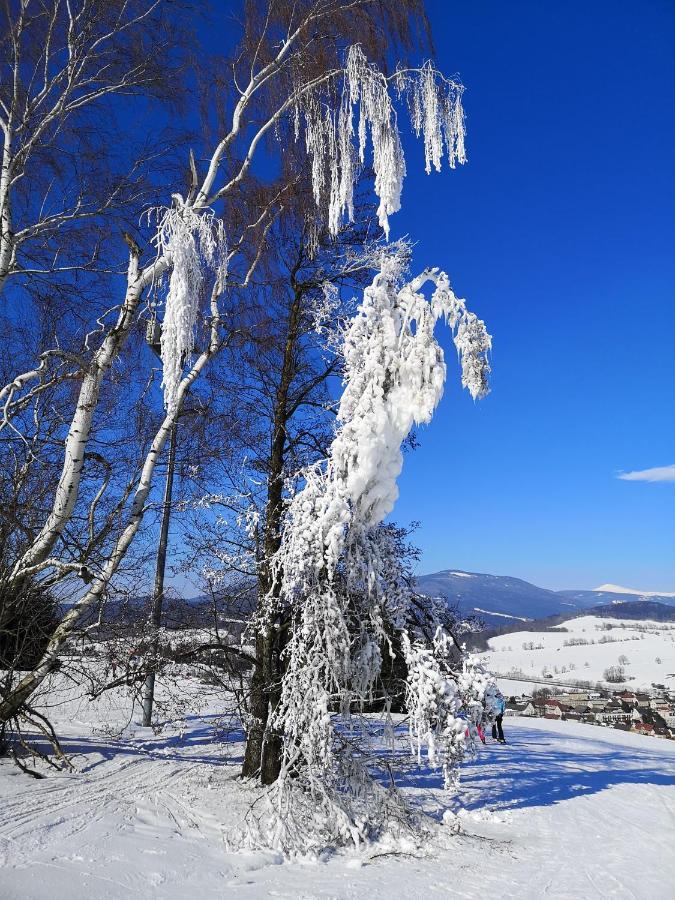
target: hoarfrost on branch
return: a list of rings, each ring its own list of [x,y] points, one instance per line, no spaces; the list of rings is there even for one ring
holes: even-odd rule
[[[183,374],[183,368],[194,348],[194,338],[200,299],[205,273],[210,271],[216,276],[216,290],[222,290],[226,271],[225,237],[222,223],[210,210],[199,211],[184,203],[180,195],[174,195],[174,205],[162,212],[154,241],[159,258],[164,256],[171,260],[171,272],[168,283],[161,337],[161,358],[163,366],[163,382],[165,407],[169,413],[174,409],[177,391]]]
[[[459,82],[446,78],[428,62],[418,69],[399,69],[390,79],[369,62],[358,45],[349,48],[337,106],[319,90],[302,94],[295,109],[296,136],[300,136],[300,122],[304,122],[305,145],[310,158],[314,198],[320,210],[326,209],[329,231],[336,235],[345,216],[351,222],[354,208],[354,186],[365,163],[368,132],[372,143],[375,191],[379,199],[378,219],[388,239],[389,233],[389,216],[399,210],[402,186],[406,168],[393,94],[406,102],[413,127],[417,135],[423,135],[425,154],[425,168],[428,174],[433,167],[439,172],[444,153],[451,168],[466,161],[464,115],[461,99],[464,88]],[[353,121],[358,106],[358,125]]]
[[[297,138],[303,122],[306,149],[310,159],[313,191],[319,213],[326,218],[330,234],[337,234],[344,219],[353,220],[355,186],[365,163],[368,133],[371,139],[379,224],[389,238],[389,216],[399,210],[402,186],[406,168],[394,99],[405,101],[415,133],[424,137],[426,171],[439,170],[444,153],[451,167],[466,162],[464,116],[461,100],[463,85],[440,74],[429,62],[416,69],[398,69],[390,79],[369,62],[358,44],[349,48],[344,69],[338,75],[338,100],[334,102],[335,85],[330,79],[322,86],[299,91],[294,108]],[[164,397],[167,412],[173,409],[184,366],[193,349],[200,294],[206,272],[211,271],[222,285],[226,258],[223,226],[211,210],[198,207],[175,194],[173,206],[162,213],[155,238],[158,257],[171,263],[161,341]]]

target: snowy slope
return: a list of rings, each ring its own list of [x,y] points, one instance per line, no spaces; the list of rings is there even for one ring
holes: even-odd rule
[[[567,621],[553,632],[516,632],[492,638],[487,642],[491,651],[484,656],[490,670],[503,675],[517,668],[528,677],[541,678],[547,671],[557,681],[575,680],[603,681],[605,668],[622,664],[619,657],[626,656],[629,662],[624,665],[627,684],[632,688],[650,687],[652,683],[662,683],[672,688],[675,684],[675,624],[669,623],[602,618],[583,616]],[[564,646],[572,640],[588,642],[582,645]]]
[[[421,896],[529,898],[635,898],[671,900],[675,865],[675,743],[571,723],[507,720],[508,746],[488,745],[464,771],[462,790],[451,799],[441,791],[439,775],[412,767],[398,786],[440,820],[445,809],[454,811],[445,818],[460,824],[459,833],[441,823],[437,841],[423,851],[401,844],[331,855],[320,862],[285,863],[273,853],[234,853],[225,851],[223,832],[239,825],[256,793],[237,778],[241,747],[237,735],[217,731],[214,715],[193,716],[156,736],[142,729],[129,728],[123,741],[114,741],[82,723],[116,711],[84,707],[61,722],[69,751],[76,753],[77,773],[32,782],[4,760],[0,765],[0,895],[3,900],[63,900],[225,898],[353,898],[418,900]]]

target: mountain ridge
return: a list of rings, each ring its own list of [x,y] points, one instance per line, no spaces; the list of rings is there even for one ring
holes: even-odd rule
[[[606,606],[628,602],[637,603],[660,602],[668,606],[675,606],[675,595],[651,593],[640,594],[606,589],[617,586],[603,585],[604,590],[573,590],[555,591],[538,586],[517,577],[463,571],[458,569],[447,569],[415,578],[417,589],[425,595],[444,597],[464,615],[477,615],[488,624],[495,625],[507,618],[526,620],[539,619],[576,611],[582,612],[590,610],[597,606]]]

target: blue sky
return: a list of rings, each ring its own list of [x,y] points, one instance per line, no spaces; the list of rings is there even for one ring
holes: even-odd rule
[[[417,242],[416,263],[446,268],[456,290],[487,323],[494,339],[492,395],[476,406],[460,389],[454,354],[445,335],[449,374],[446,395],[431,426],[420,431],[422,447],[406,458],[395,519],[422,522],[415,539],[424,552],[420,571],[454,568],[519,576],[551,588],[593,587],[608,581],[648,590],[675,591],[675,481],[625,481],[617,473],[675,464],[675,420],[672,395],[675,378],[675,53],[675,3],[660,0],[545,3],[535,0],[459,4],[429,0],[439,68],[460,75],[465,85],[469,163],[456,171],[425,176],[421,146],[410,140],[402,211],[392,218],[392,238],[406,234]]]

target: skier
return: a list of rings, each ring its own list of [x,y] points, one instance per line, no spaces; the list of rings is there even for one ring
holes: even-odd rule
[[[497,740],[501,743],[506,743],[504,736],[502,725],[503,716],[505,711],[505,700],[500,691],[495,694],[493,707],[495,714],[495,720],[492,727],[492,736],[494,740]]]

